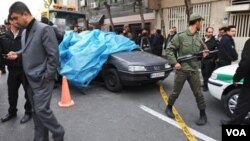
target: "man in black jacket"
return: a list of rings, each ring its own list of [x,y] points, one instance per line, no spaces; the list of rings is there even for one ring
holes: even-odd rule
[[[141,49],[147,52],[151,52],[150,39],[149,34],[148,36],[148,31],[145,27],[144,29],[142,29],[141,33],[137,39],[136,39],[135,43],[140,46]]]
[[[208,91],[208,80],[215,68],[215,64],[216,56],[215,54],[211,54],[205,58],[202,59],[201,64],[201,68],[203,79],[203,91]],[[217,43],[214,36],[213,37],[213,33],[214,29],[211,27],[207,27],[209,28],[206,28],[205,38],[204,36],[203,40],[205,43],[209,51],[214,51],[216,49],[217,45]]]
[[[53,27],[54,32],[55,32],[58,43],[59,45],[62,41],[64,36],[64,33],[59,31],[56,26],[55,28],[54,25],[47,17],[41,17],[41,22],[45,24],[47,24]]]
[[[235,48],[235,43],[233,37],[235,36],[236,32],[236,27],[233,25],[231,25],[226,28],[226,35],[223,36],[219,44],[218,49],[219,50],[218,57],[219,58],[218,67],[220,67],[224,66],[229,65],[234,61],[236,61],[238,59],[238,55]]]
[[[248,39],[245,44],[244,48],[242,52],[241,60],[235,74],[233,78],[234,84],[236,86],[237,86],[237,82],[242,81],[240,80],[244,79],[243,86],[241,89],[241,91],[238,98],[238,103],[237,105],[230,121],[226,121],[222,120],[222,124],[241,124],[243,123],[245,118],[250,110],[250,69],[250,55],[249,57],[250,51],[250,39]]]
[[[167,37],[165,41],[165,44],[164,49],[166,49],[170,43],[173,37],[175,36],[176,32],[176,30],[175,32],[173,28],[169,30],[169,35],[168,33]]]
[[[12,21],[9,19],[11,26],[10,30],[6,31],[5,35],[0,39],[0,55],[1,53],[0,60],[0,67],[4,61],[8,69],[9,73],[7,81],[8,89],[8,97],[9,105],[8,114],[1,118],[1,122],[5,122],[17,116],[17,109],[18,91],[21,83],[23,87],[25,92],[25,96],[26,102],[24,106],[25,110],[25,114],[23,118],[21,119],[20,123],[25,123],[31,119],[31,112],[32,110],[30,102],[28,98],[27,91],[27,81],[23,70],[22,63],[22,59],[20,58],[16,60],[9,60],[5,59],[5,55],[11,51],[17,51],[21,49],[21,38],[22,30],[18,29],[16,25],[14,25]],[[1,69],[0,72],[2,71]]]
[[[161,34],[161,30],[159,29],[157,29],[155,33],[154,34],[153,36],[152,34],[150,41],[151,39],[150,43],[151,42],[152,53],[158,56],[162,56],[162,52],[163,46],[164,38]]]

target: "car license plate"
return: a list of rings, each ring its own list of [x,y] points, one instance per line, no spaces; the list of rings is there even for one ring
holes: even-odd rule
[[[165,72],[161,72],[157,73],[152,73],[150,76],[150,78],[154,78],[163,77],[165,76]]]

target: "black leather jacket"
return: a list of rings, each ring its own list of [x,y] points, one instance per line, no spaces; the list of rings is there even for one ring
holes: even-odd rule
[[[10,52],[11,51],[19,51],[21,48],[21,38],[22,30],[19,30],[19,32],[15,39],[13,34],[10,30],[6,32],[4,36],[1,36],[0,41],[0,66],[4,66],[3,65],[4,62],[8,67],[9,71],[11,69],[18,68],[22,68],[22,59],[23,58],[19,57],[15,60],[8,60],[4,58],[3,54],[6,54]],[[1,67],[0,69],[2,69]]]
[[[233,79],[235,82],[239,82],[240,80],[244,78],[244,82],[243,85],[247,87],[250,87],[250,54],[249,56],[250,52],[250,39],[248,39],[245,44],[244,48],[242,52],[241,59],[239,63],[239,67],[237,69]]]
[[[230,62],[235,61],[238,59],[238,55],[235,48],[235,44],[233,39],[232,37],[228,35],[224,35],[221,40],[218,47],[219,52],[218,55],[220,61],[224,61],[232,63]]]

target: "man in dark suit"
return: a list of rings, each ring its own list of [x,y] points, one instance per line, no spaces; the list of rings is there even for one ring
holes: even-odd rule
[[[201,60],[201,70],[203,78],[203,91],[208,91],[208,80],[212,73],[215,69],[215,61],[217,58],[218,57],[214,54],[211,54],[204,58]],[[217,43],[213,35],[213,31],[215,30],[211,27],[207,27],[206,30],[204,38],[202,39],[203,41],[206,45],[209,51],[214,51],[216,48],[217,47]]]
[[[7,58],[13,60],[17,58],[22,54],[23,62],[23,68],[29,83],[28,88],[28,93],[31,103],[32,107],[34,111],[33,116],[35,128],[35,132],[34,141],[48,141],[48,131],[52,132],[54,141],[63,141],[64,131],[63,127],[59,124],[50,107],[50,103],[54,84],[54,80],[56,73],[59,57],[59,53],[57,40],[54,32],[51,26],[41,23],[35,20],[32,16],[29,9],[24,3],[20,2],[14,2],[9,9],[9,14],[14,23],[25,29],[23,32],[21,41],[22,45],[22,50],[19,52],[11,52],[7,54]]]
[[[163,46],[164,38],[161,34],[161,30],[159,29],[157,29],[155,33],[152,35],[151,36],[151,41],[150,39],[151,45],[152,53],[158,56],[162,56],[162,52]]]
[[[238,59],[238,55],[235,47],[235,43],[233,38],[236,34],[236,26],[232,25],[229,26],[225,28],[226,32],[226,35],[223,35],[218,46],[218,51],[219,49],[218,56],[219,60],[218,65],[218,67],[222,67],[227,65],[231,65],[232,62],[237,60]]]
[[[9,74],[8,75],[7,83],[8,89],[8,98],[9,106],[8,113],[4,116],[1,118],[1,122],[5,122],[17,116],[17,111],[18,93],[21,83],[23,87],[25,92],[25,97],[26,101],[24,106],[25,110],[25,114],[23,118],[21,119],[20,123],[25,123],[31,119],[31,115],[32,111],[30,102],[29,101],[27,93],[27,80],[24,73],[22,65],[22,59],[21,57],[15,60],[6,60],[5,58],[5,54],[9,53],[11,51],[17,51],[21,50],[21,38],[22,30],[20,29],[8,18],[8,22],[9,21],[11,25],[10,30],[6,31],[5,35],[0,38],[0,55],[1,53],[0,60],[0,66],[4,65],[3,64],[3,63],[7,66]],[[1,67],[0,70],[0,74],[2,70],[2,68]]]
[[[223,120],[220,122],[224,125],[230,124],[234,124],[238,125],[244,123],[245,118],[248,114],[249,111],[250,113],[250,92],[249,94],[250,88],[250,55],[249,57],[250,51],[250,40],[249,38],[246,42],[242,52],[241,59],[239,63],[239,67],[237,69],[235,74],[233,78],[234,85],[237,86],[237,82],[242,81],[240,80],[244,79],[243,85],[241,89],[241,91],[238,98],[238,102],[234,112],[231,118],[231,120],[227,121]]]

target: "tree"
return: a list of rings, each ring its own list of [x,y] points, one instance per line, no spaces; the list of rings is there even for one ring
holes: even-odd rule
[[[157,0],[158,10],[160,15],[161,23],[161,27],[164,38],[165,36],[166,38],[165,25],[163,14],[163,9],[161,4],[161,0]]]
[[[134,12],[136,12],[135,8],[136,9],[137,6],[139,9],[139,11],[141,19],[141,25],[142,29],[145,28],[145,21],[144,16],[143,5],[142,0],[135,0],[134,3]]]
[[[185,0],[185,4],[187,17],[187,23],[189,23],[190,15],[192,14],[193,8],[192,3],[191,5],[191,0]]]
[[[115,30],[112,18],[111,13],[110,6],[107,1],[108,0],[104,0],[104,4],[108,13],[109,18],[111,27],[113,32],[115,32]]]
[[[52,0],[44,0],[44,6],[45,8],[49,8],[52,3]]]

